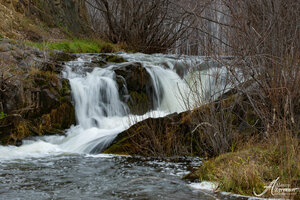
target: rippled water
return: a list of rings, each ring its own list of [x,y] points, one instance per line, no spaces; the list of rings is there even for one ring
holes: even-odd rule
[[[207,191],[193,189],[188,182],[181,180],[182,176],[186,174],[191,168],[200,164],[200,160],[181,159],[179,160],[164,160],[145,158],[141,158],[100,155],[87,156],[79,155],[64,155],[60,156],[20,160],[0,161],[0,199],[37,199],[41,200],[46,199],[123,199],[198,199],[204,200],[217,199],[247,199],[228,195],[214,194]]]
[[[77,156],[64,156],[43,158],[39,159],[17,160],[1,163],[0,178],[0,195],[1,199],[159,199],[175,199],[188,199],[201,197],[201,199],[207,199],[199,193],[192,191],[180,178],[187,170],[191,163],[187,161],[176,163],[154,160],[149,160],[140,158],[120,157]]]

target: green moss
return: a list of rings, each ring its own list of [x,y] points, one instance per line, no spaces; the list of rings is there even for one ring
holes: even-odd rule
[[[71,90],[69,82],[67,79],[64,79],[62,82],[62,87],[59,92],[61,96],[69,96],[71,94]]]
[[[69,53],[96,53],[111,52],[115,52],[119,50],[115,45],[106,42],[93,40],[79,40],[75,39],[75,40],[57,42],[41,43],[29,42],[25,42],[27,45],[36,47],[37,48],[43,50],[60,50]]]
[[[96,60],[98,61],[94,61],[92,62],[98,64],[99,67],[101,67],[107,64],[107,63],[101,60]]]
[[[0,112],[0,120],[6,117],[8,115],[4,113],[5,112]]]
[[[101,54],[100,56],[104,58],[106,60],[104,61],[115,63],[119,63],[128,62],[127,60],[122,57],[112,54]]]
[[[127,154],[126,149],[130,148],[131,144],[130,144],[125,141],[129,138],[127,137],[126,137],[122,139],[116,143],[112,145],[102,153],[109,154],[115,154],[124,155],[128,155],[128,152]]]
[[[150,103],[148,98],[146,94],[147,93],[140,92],[140,93],[135,91],[131,91],[130,94],[132,102],[131,100],[128,104],[128,105],[132,113],[137,114],[142,114],[148,111],[149,109],[149,105]]]
[[[246,115],[246,120],[248,124],[252,126],[255,125],[255,124],[258,119],[257,115],[255,114],[253,110],[247,110]]]
[[[16,128],[15,138],[23,138],[27,137],[31,135],[31,132],[29,127],[29,123],[28,123],[24,121],[24,122],[19,123],[17,127]]]

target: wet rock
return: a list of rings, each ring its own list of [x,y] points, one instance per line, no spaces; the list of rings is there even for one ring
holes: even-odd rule
[[[71,97],[70,86],[68,80],[62,78],[60,73],[63,68],[63,62],[77,57],[59,52],[42,52],[34,48],[26,46],[21,43],[8,40],[0,40],[0,44],[10,44],[10,51],[0,52],[0,57],[8,59],[1,59],[0,65],[2,65],[0,69],[0,111],[8,115],[0,121],[0,142],[5,145],[9,144],[20,145],[20,141],[25,138],[31,136],[53,134],[63,134],[65,129],[75,123],[75,112]]]
[[[209,157],[218,155],[218,152],[213,150],[215,147],[215,143],[211,141],[212,134],[219,134],[213,131],[209,135],[208,131],[211,126],[203,126],[207,124],[212,124],[216,120],[221,121],[228,120],[228,127],[232,128],[232,134],[245,140],[251,136],[264,130],[259,130],[259,127],[262,127],[257,116],[253,113],[246,96],[238,96],[236,94],[225,99],[220,99],[214,102],[202,106],[192,111],[188,111],[177,114],[177,113],[169,115],[165,117],[157,118],[149,118],[135,124],[118,135],[113,142],[103,153],[148,156],[207,156]],[[247,127],[240,128],[240,125],[245,123],[247,121]],[[230,110],[230,112],[224,114],[224,110]],[[213,121],[210,122],[210,117]],[[228,142],[234,142],[229,140]],[[230,149],[231,145],[228,146]]]
[[[217,67],[219,68],[223,66],[222,65],[220,62],[212,61],[205,61],[198,66],[198,70],[203,71],[201,70],[206,70]]]
[[[151,78],[146,69],[142,67],[141,63],[126,63],[115,68],[114,71],[117,74],[116,79],[119,87],[119,91],[121,98],[124,102],[128,103],[131,113],[136,114],[143,114],[152,109],[154,109],[155,104],[153,101],[154,88],[153,87]]]
[[[76,59],[78,57],[74,54],[68,53],[61,51],[55,51],[57,50],[53,51],[50,54],[51,58],[50,56],[50,60],[57,62],[66,62],[71,61]]]
[[[100,54],[99,57],[100,57],[102,61],[113,63],[120,63],[129,62],[126,59],[120,56],[113,54]]]
[[[93,67],[102,67],[106,65],[107,65],[107,61],[105,60],[106,59],[100,56],[95,57],[97,56],[93,57],[91,63],[90,62],[92,68]]]
[[[1,119],[0,120],[0,143],[1,145],[5,145],[9,144],[14,143],[18,140],[16,139],[15,138],[15,132],[18,126],[24,119],[19,115],[9,115]]]
[[[18,147],[22,145],[23,144],[22,140],[17,139],[16,142],[16,146]]]

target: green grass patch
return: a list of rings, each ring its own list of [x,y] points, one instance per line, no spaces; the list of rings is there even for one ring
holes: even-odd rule
[[[184,177],[183,179],[218,182],[220,190],[238,194],[254,196],[253,189],[258,194],[262,192],[265,188],[263,187],[270,184],[270,182],[280,177],[280,183],[285,184],[291,184],[300,179],[300,169],[299,160],[300,156],[299,151],[295,150],[300,146],[292,144],[284,147],[289,149],[282,150],[283,145],[275,146],[277,145],[268,144],[270,145],[255,146],[244,148],[244,150],[223,154],[207,161],[195,171]],[[271,197],[271,193],[267,193],[265,197]]]
[[[110,53],[115,52],[120,50],[117,46],[107,42],[92,40],[73,40],[71,41],[51,42],[38,43],[32,42],[25,42],[27,45],[36,47],[37,48],[43,50],[61,50],[68,53]]]

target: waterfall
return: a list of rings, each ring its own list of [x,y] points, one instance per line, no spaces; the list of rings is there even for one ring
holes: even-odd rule
[[[69,67],[66,78],[69,78],[72,91],[72,95],[74,99],[75,103],[75,107],[77,120],[78,124],[84,128],[96,127],[101,128],[102,120],[105,117],[122,116],[126,115],[128,111],[127,105],[126,105],[120,100],[117,85],[114,79],[114,74],[112,71],[104,69],[99,69],[97,68],[90,73],[89,73],[84,77],[80,77],[70,78],[76,76]]]
[[[193,65],[203,62],[202,58],[194,57],[192,62],[185,57],[180,58],[170,55],[159,55],[131,54],[121,53],[121,56],[125,58],[130,62],[140,62],[151,78],[151,83],[154,89],[153,98],[155,110],[149,110],[149,112],[141,116],[133,116],[130,111],[126,102],[123,102],[119,90],[114,69],[121,66],[117,64],[111,64],[103,68],[97,67],[89,67],[88,64],[92,62],[92,58],[97,55],[82,54],[77,60],[66,63],[65,69],[62,76],[69,79],[75,108],[77,124],[68,129],[65,136],[45,136],[23,141],[22,147],[4,147],[0,146],[0,159],[5,159],[31,157],[37,157],[49,155],[66,154],[86,154],[100,152],[106,148],[114,139],[118,134],[131,126],[133,117],[135,123],[149,117],[161,117],[174,112],[180,112],[186,110],[186,98],[192,101],[190,97],[192,87],[188,85],[189,81],[185,79],[196,73],[191,70]],[[205,75],[201,75],[204,80],[209,78]],[[209,84],[206,80],[204,84]],[[197,72],[202,74],[204,72]]]

